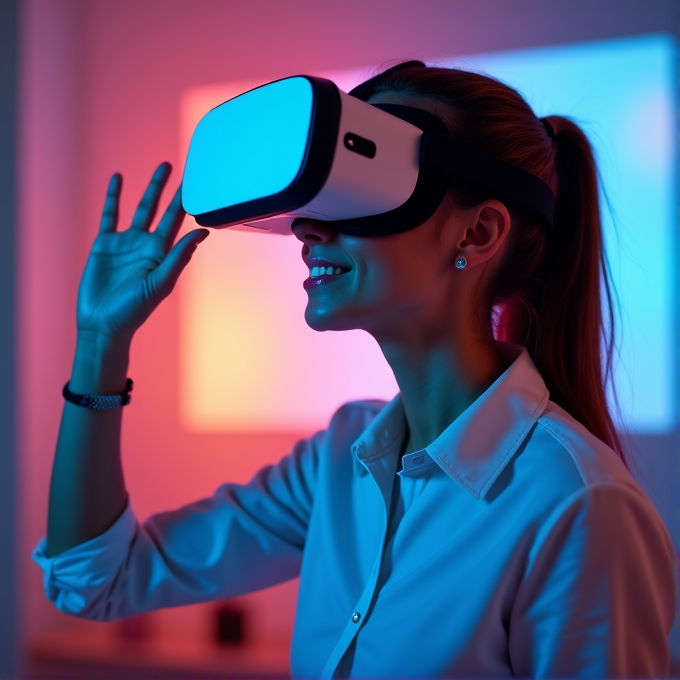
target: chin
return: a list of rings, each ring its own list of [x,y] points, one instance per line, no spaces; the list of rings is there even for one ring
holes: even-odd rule
[[[337,315],[329,313],[310,312],[309,305],[305,311],[305,320],[308,326],[313,330],[318,332],[331,331],[337,331],[354,330],[361,327],[357,324],[352,322],[348,319],[343,319]]]

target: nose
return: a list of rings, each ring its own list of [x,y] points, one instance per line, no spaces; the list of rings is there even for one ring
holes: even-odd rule
[[[303,218],[298,218],[293,222],[292,229],[295,236],[304,244],[312,245],[313,244],[331,242],[336,236],[336,232],[328,226],[328,224],[320,221]]]

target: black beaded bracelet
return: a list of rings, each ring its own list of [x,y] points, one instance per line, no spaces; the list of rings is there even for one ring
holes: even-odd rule
[[[63,396],[67,401],[76,405],[95,410],[109,410],[119,408],[130,403],[130,395],[133,385],[133,381],[128,377],[125,390],[122,394],[112,395],[82,395],[73,393],[69,389],[69,382],[66,383],[62,392]]]

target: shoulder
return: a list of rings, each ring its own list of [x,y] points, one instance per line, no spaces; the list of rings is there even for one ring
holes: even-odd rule
[[[579,422],[553,402],[548,402],[545,410],[537,422],[535,435],[542,445],[541,449],[551,449],[554,458],[561,459],[561,467],[571,466],[581,481],[583,487],[605,484],[622,484],[627,487],[631,482],[637,487],[636,483],[618,454],[607,445],[596,437]]]
[[[617,453],[587,430],[584,426],[553,402],[548,402],[547,406],[527,437],[514,463],[514,470],[521,487],[530,490],[538,516],[546,517],[559,507],[578,498],[611,493],[637,503],[656,519],[660,519],[652,502],[634,478]]]
[[[602,550],[615,560],[631,563],[649,558],[656,564],[656,573],[668,586],[668,592],[674,591],[677,566],[674,545],[663,520],[649,497],[633,477],[616,452],[589,432],[586,428],[553,402],[549,402],[544,412],[535,425],[523,454],[528,454],[522,465],[534,487],[533,498],[542,499],[537,504],[540,508],[535,516],[537,532],[532,550],[534,554],[542,553],[550,560],[570,545],[582,555],[590,555],[591,563]]]
[[[646,527],[647,532],[656,534],[665,550],[670,551],[671,541],[662,518],[652,501],[634,478],[618,454],[557,405],[549,401],[547,407],[535,426],[526,449],[525,470],[529,472],[538,496],[544,499],[544,530],[557,521],[563,521],[581,512],[593,532],[598,526],[606,533],[612,531],[612,521],[631,531],[634,524]]]

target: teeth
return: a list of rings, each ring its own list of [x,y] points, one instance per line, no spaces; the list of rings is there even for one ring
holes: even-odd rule
[[[343,272],[342,268],[338,267],[334,268],[330,266],[328,267],[323,267],[313,266],[310,271],[310,277],[315,278],[324,275],[339,275]]]

